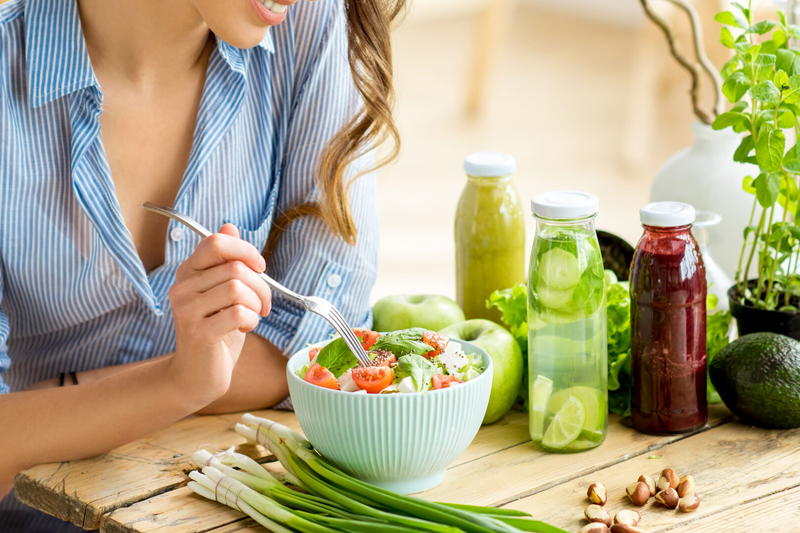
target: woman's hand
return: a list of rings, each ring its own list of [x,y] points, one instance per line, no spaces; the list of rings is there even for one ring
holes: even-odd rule
[[[229,388],[232,373],[244,343],[245,333],[255,328],[261,317],[270,312],[271,290],[256,273],[265,271],[265,261],[254,246],[238,238],[238,231],[234,225],[226,224],[215,234],[202,240],[192,255],[176,271],[176,281],[169,293],[175,324],[177,348],[170,365],[179,384],[186,389],[205,396],[208,403],[224,395]]]

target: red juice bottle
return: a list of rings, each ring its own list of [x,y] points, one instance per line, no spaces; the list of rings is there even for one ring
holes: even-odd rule
[[[640,212],[644,233],[637,246],[631,268],[632,388],[632,424],[638,431],[653,434],[672,434],[690,431],[706,424],[708,418],[706,364],[706,298],[707,288],[705,270],[699,247],[690,230],[695,218],[695,209],[688,204],[677,202],[657,202],[644,206]]]

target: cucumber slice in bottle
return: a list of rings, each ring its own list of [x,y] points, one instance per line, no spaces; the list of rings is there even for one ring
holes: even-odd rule
[[[532,440],[541,440],[544,433],[545,417],[548,410],[549,399],[551,395],[553,387],[553,382],[549,378],[542,376],[538,376],[531,386],[529,407],[530,413],[530,432]]]
[[[554,289],[567,289],[575,287],[578,283],[580,279],[581,271],[578,258],[574,255],[560,248],[554,248],[541,255],[539,265],[539,274],[540,278],[545,284]]]
[[[574,288],[562,289],[555,289],[543,283],[539,283],[537,287],[537,293],[541,304],[545,307],[553,309],[560,309],[569,306],[573,301]]]

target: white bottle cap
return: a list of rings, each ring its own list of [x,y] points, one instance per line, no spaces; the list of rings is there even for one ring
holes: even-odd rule
[[[531,206],[533,214],[538,217],[552,219],[574,219],[592,216],[597,214],[599,209],[599,200],[594,194],[578,191],[554,191],[537,195],[531,199]]]
[[[677,227],[689,225],[695,221],[696,215],[694,207],[687,203],[670,201],[649,203],[640,209],[640,215],[641,223],[648,226],[661,227]]]
[[[516,166],[516,161],[514,157],[508,154],[499,152],[478,152],[467,156],[464,161],[464,170],[468,176],[483,177],[498,177],[511,175],[515,172]]]

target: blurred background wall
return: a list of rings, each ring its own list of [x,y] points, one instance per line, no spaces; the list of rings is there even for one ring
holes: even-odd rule
[[[650,185],[658,169],[673,154],[692,143],[691,123],[695,120],[689,96],[690,79],[669,54],[665,38],[643,14],[639,0],[414,0],[406,20],[396,29],[394,44],[398,93],[397,116],[404,142],[399,162],[380,172],[381,245],[379,275],[372,299],[396,292],[455,294],[453,223],[458,198],[465,181],[462,158],[473,151],[496,150],[512,153],[519,161],[515,181],[527,211],[531,196],[547,190],[574,189],[593,191],[600,199],[599,228],[612,231],[634,244],[641,233],[637,209],[648,202]],[[715,13],[728,7],[725,0],[694,0],[703,22],[707,51],[719,68],[727,60],[727,50],[718,42],[720,25],[712,19]],[[476,112],[468,113],[468,101],[475,84],[474,63],[490,47],[491,62],[484,76],[485,89]],[[684,50],[691,50],[688,21],[665,1],[653,0],[655,8],[674,23]],[[489,41],[480,39],[481,24],[496,16],[503,18]],[[421,259],[417,251],[436,250],[435,257]],[[761,6],[774,17],[774,6],[767,2],[753,2]],[[533,220],[528,218],[528,249],[534,233]],[[713,106],[709,91],[705,102]]]

